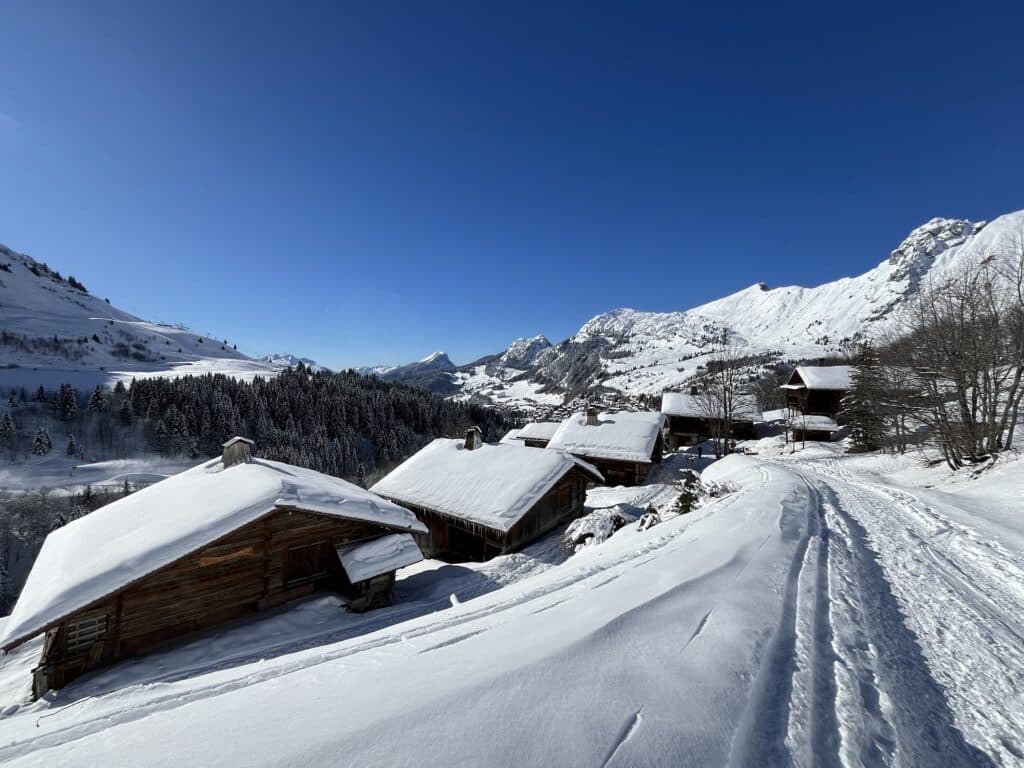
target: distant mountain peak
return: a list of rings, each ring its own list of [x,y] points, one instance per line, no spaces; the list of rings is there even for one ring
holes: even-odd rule
[[[551,343],[544,335],[540,334],[532,337],[522,337],[512,342],[501,355],[498,361],[501,365],[515,369],[527,369],[535,363],[540,354],[551,347]]]
[[[324,366],[309,358],[296,356],[288,353],[272,353],[259,358],[259,360],[277,368],[290,368],[297,367],[300,363],[315,373],[324,372],[330,373],[332,371]]]
[[[426,365],[430,365],[434,364],[439,365],[455,366],[445,351],[436,351],[418,361],[417,364]]]

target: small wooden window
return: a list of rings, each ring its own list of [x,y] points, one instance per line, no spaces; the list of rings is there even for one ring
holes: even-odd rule
[[[287,553],[285,568],[285,587],[289,589],[309,583],[325,577],[327,573],[326,541],[313,544],[305,545],[290,548]]]
[[[108,617],[103,614],[78,619],[68,623],[67,628],[66,655],[71,656],[88,652],[94,643],[103,640],[106,634]]]

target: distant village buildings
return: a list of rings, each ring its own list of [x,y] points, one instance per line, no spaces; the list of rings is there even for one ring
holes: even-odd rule
[[[423,559],[412,535],[425,535],[427,528],[408,510],[338,478],[276,462],[251,458],[251,442],[237,437],[224,445],[223,455],[110,504],[49,534],[0,638],[0,645],[6,652],[35,636],[45,635],[40,663],[33,671],[33,695],[60,688],[86,672],[124,658],[142,654],[170,639],[325,589],[343,594],[354,611],[390,604],[395,570]]]

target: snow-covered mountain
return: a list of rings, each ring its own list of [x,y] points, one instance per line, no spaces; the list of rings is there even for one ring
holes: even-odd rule
[[[117,376],[221,372],[242,377],[275,374],[275,368],[245,356],[228,339],[217,339],[192,332],[183,326],[149,322],[110,305],[109,301],[94,296],[79,282],[28,256],[0,246],[0,383],[28,386],[48,384],[57,379],[85,386]]]
[[[287,353],[272,353],[259,358],[260,361],[276,368],[282,369],[295,367],[301,364],[315,373],[324,372],[331,373],[330,369],[309,358],[301,357]]]
[[[516,340],[504,351],[448,373],[450,395],[465,398],[482,398],[498,404],[529,409],[558,403],[595,385],[630,396],[653,394],[683,384],[705,365],[726,338],[751,354],[779,360],[834,356],[849,351],[853,342],[894,329],[899,309],[918,292],[926,280],[940,280],[1009,246],[1024,230],[1024,210],[999,217],[990,223],[936,218],[913,230],[878,266],[859,276],[844,278],[815,287],[792,286],[771,288],[760,282],[731,295],[682,312],[648,312],[625,308],[601,314],[586,322],[574,336],[554,346],[541,336]],[[407,380],[395,368],[389,378]]]

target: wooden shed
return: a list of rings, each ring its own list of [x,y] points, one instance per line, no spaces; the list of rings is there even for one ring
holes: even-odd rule
[[[483,444],[472,429],[465,440],[436,439],[372,487],[372,491],[413,511],[430,532],[419,539],[423,553],[456,561],[465,560],[482,561],[520,548],[560,524],[581,514],[588,484],[603,481],[601,474],[592,466],[567,454],[507,443]]]
[[[685,445],[696,445],[714,436],[713,423],[708,415],[709,408],[705,405],[698,390],[692,387],[688,393],[665,391],[662,396],[661,413],[666,417],[666,431],[669,448],[673,450]],[[740,396],[735,403],[730,437],[734,439],[755,439],[757,435],[755,423],[764,419],[754,397]]]
[[[0,639],[0,645],[6,652],[34,636],[45,634],[42,656],[33,674],[34,696],[62,687],[88,670],[148,651],[173,638],[325,589],[345,594],[353,611],[390,604],[395,569],[423,559],[412,535],[427,531],[411,512],[340,479],[281,463],[250,458],[247,442],[230,441],[224,457],[209,461],[104,507],[48,535]]]
[[[782,385],[786,398],[787,407],[794,411],[810,415],[821,415],[835,419],[839,413],[842,399],[851,388],[853,366],[843,365],[834,366],[800,366],[794,369],[786,383]]]
[[[608,485],[636,485],[645,482],[653,464],[661,461],[663,450],[662,429],[666,420],[660,412],[630,411],[598,413],[596,409],[590,408],[584,413],[574,414],[563,421],[547,445],[549,449],[564,451],[587,461],[601,471]]]

